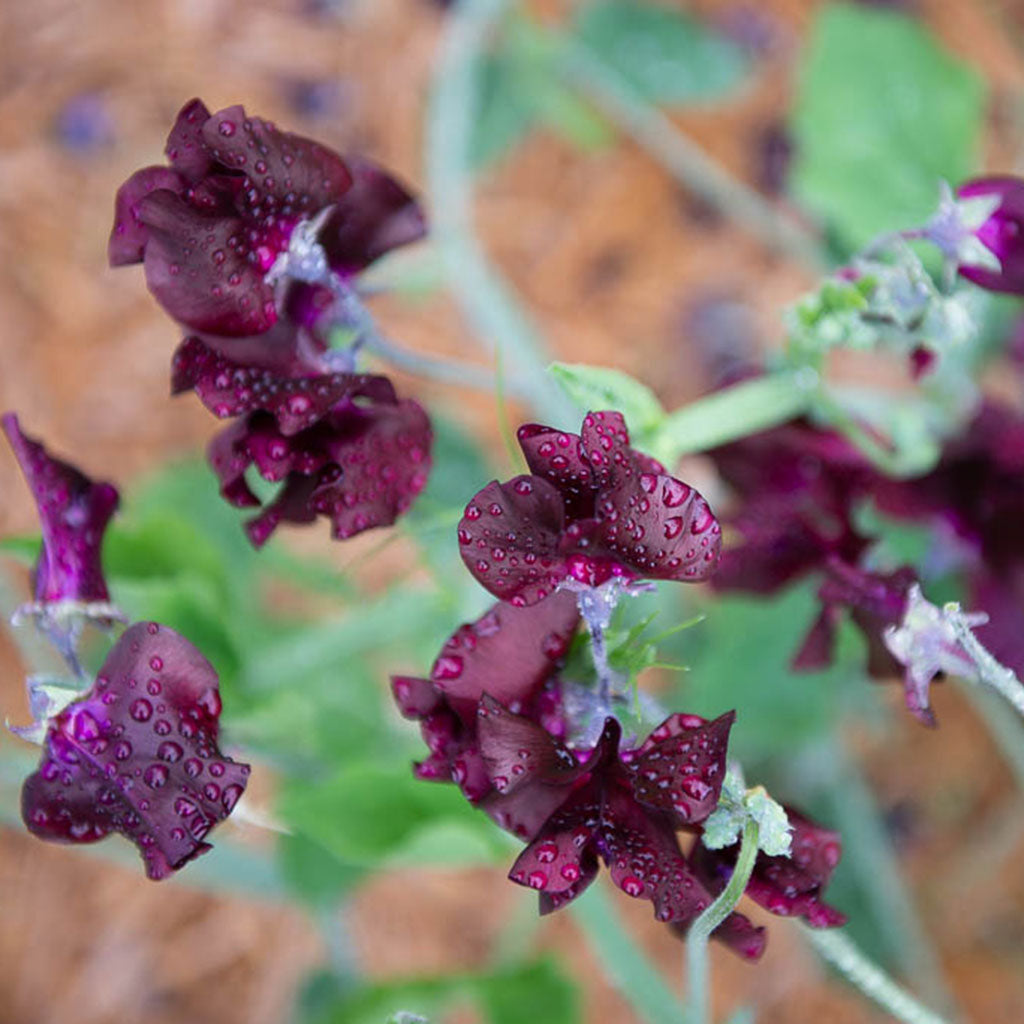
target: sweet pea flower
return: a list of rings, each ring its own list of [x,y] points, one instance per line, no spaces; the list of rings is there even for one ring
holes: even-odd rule
[[[989,291],[1024,294],[1024,179],[1008,175],[997,175],[972,179],[956,189],[957,206],[962,208],[966,202],[979,207],[979,215],[972,218],[968,215],[964,227],[967,239],[972,245],[971,251],[959,253],[958,268],[960,275]]]
[[[0,422],[36,501],[42,534],[42,548],[34,572],[35,610],[42,612],[62,606],[75,606],[86,612],[89,606],[98,607],[106,617],[114,614],[101,564],[101,549],[105,530],[119,503],[119,493],[111,483],[93,481],[72,465],[50,456],[41,443],[22,433],[17,416],[7,412]]]
[[[679,845],[676,829],[698,826],[716,807],[725,773],[726,748],[734,712],[710,722],[694,715],[672,714],[637,747],[621,750],[621,726],[610,716],[594,749],[574,752],[528,718],[515,714],[487,695],[480,701],[477,726],[482,757],[492,784],[510,798],[559,801],[510,870],[510,880],[539,891],[542,915],[563,907],[583,892],[594,879],[603,860],[615,884],[629,896],[651,900],[656,917],[682,935],[714,898],[695,873]],[[763,951],[766,935],[741,914],[732,914],[714,934],[746,959],[757,959]]]
[[[148,287],[168,313],[192,332],[232,338],[259,335],[273,327],[286,311],[308,324],[330,307],[352,277],[390,249],[420,239],[425,229],[422,213],[409,193],[381,169],[362,159],[347,160],[316,142],[281,130],[235,105],[212,114],[199,99],[193,99],[180,110],[165,147],[170,166],[149,166],[134,173],[118,190],[108,252],[111,266],[143,262]]]
[[[250,769],[222,754],[217,745],[220,704],[217,675],[207,660],[183,636],[154,623],[137,623],[126,630],[105,661],[91,689],[50,720],[39,769],[25,781],[22,792],[22,816],[30,832],[44,840],[71,843],[92,843],[118,831],[137,845],[150,878],[159,881],[212,847],[204,840],[212,828],[228,816],[244,791]]]
[[[669,475],[659,462],[630,448],[628,431],[620,412],[589,412],[578,435],[535,424],[520,427],[517,438],[531,472],[503,483],[494,480],[471,500],[457,529],[462,559],[479,582],[495,596],[518,605],[530,605],[547,597],[565,580],[595,588],[613,578],[629,581],[648,578],[697,582],[708,578],[716,567],[721,540],[719,525],[703,497],[693,488]]]
[[[245,481],[246,470],[253,464],[265,479],[282,484],[277,496],[246,527],[251,542],[260,548],[281,522],[310,523],[320,514],[331,520],[333,536],[339,540],[373,528],[392,524],[425,486],[430,466],[432,431],[425,411],[413,400],[399,401],[389,380],[381,376],[338,372],[293,376],[233,361],[194,336],[181,344],[173,360],[172,389],[176,394],[191,389],[218,418],[237,417],[236,422],[217,435],[209,446],[209,460],[219,479],[224,498],[237,507],[260,507],[260,502]]]

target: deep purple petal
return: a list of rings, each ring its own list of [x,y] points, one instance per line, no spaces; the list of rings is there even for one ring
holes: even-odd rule
[[[580,436],[537,424],[525,424],[518,429],[517,438],[531,473],[547,480],[563,495],[567,516],[572,519],[593,517],[596,492],[591,467],[583,453]]]
[[[624,464],[616,466],[611,483],[597,498],[597,514],[601,524],[599,535],[602,547],[614,555],[620,563],[640,577],[696,582],[706,579],[715,571],[721,547],[721,527],[702,496],[690,486],[670,476],[647,471],[626,455]]]
[[[1024,179],[1006,175],[979,178],[965,183],[956,192],[962,198],[990,196],[999,198],[999,206],[976,232],[977,238],[1001,261],[1000,271],[980,266],[965,265],[958,268],[961,275],[987,290],[1024,295]]]
[[[523,605],[532,605],[548,596],[565,576],[567,569],[559,553],[559,540],[564,524],[564,511],[561,495],[548,480],[534,476],[519,476],[503,484],[493,481],[478,493],[467,506],[458,528],[460,552],[468,569],[484,587],[497,597]]]
[[[629,760],[632,790],[637,800],[651,807],[677,816],[685,824],[702,822],[717,806],[725,771],[728,738],[736,713],[731,711],[710,722],[698,716],[679,714],[673,715],[655,729]]]
[[[222,755],[216,746],[220,705],[216,672],[185,638],[157,624],[137,623],[127,630],[109,654],[92,689],[51,721],[39,770],[26,780],[22,794],[22,812],[27,828],[42,839],[66,842],[91,842],[117,831],[139,846],[149,878],[159,880],[211,847],[204,838],[234,807],[245,788],[250,768]]]
[[[115,200],[114,222],[108,242],[108,263],[113,267],[142,262],[150,235],[147,226],[139,219],[138,204],[150,194],[159,190],[166,190],[176,195],[181,195],[186,187],[186,181],[174,170],[159,166],[150,166],[135,172],[118,190]]]
[[[165,152],[172,166],[190,182],[197,182],[211,170],[214,162],[202,134],[202,127],[210,117],[210,112],[199,98],[194,98],[185,104],[179,112],[168,136],[165,148]]]
[[[393,405],[381,404],[368,408],[345,405],[333,412],[323,426],[313,429],[325,431],[324,447],[340,470],[340,476],[321,479],[311,497],[311,508],[331,519],[333,538],[344,539],[368,529],[391,525],[410,505],[426,484],[431,463],[432,430],[426,413],[416,401],[407,399]]]
[[[37,505],[43,541],[34,579],[36,600],[42,602],[70,600],[81,602],[107,602],[109,594],[102,572],[101,549],[104,532],[119,503],[118,491],[107,482],[94,482],[70,464],[51,457],[40,443],[22,433],[16,415],[7,412],[0,421]]]
[[[189,337],[178,347],[172,363],[172,392],[176,394],[192,388],[210,411],[222,418],[260,410],[273,413],[282,434],[290,436],[313,425],[342,399],[359,396],[393,405],[397,400],[393,386],[385,376],[339,373],[297,377],[284,377],[274,371],[258,367],[247,367],[233,361],[195,337]]]
[[[311,499],[318,482],[318,477],[299,474],[290,474],[286,479],[272,502],[263,508],[260,514],[249,520],[245,526],[246,533],[254,547],[260,548],[267,542],[279,525],[286,522],[295,525],[306,525],[315,521],[316,513],[311,507]]]
[[[136,204],[139,219],[150,235],[145,250],[145,270],[148,288],[170,315],[191,330],[233,336],[257,335],[272,326],[277,318],[273,289],[264,279],[265,270],[248,259],[248,249],[234,240],[242,238],[246,230],[246,224],[237,216],[207,216],[184,199],[166,190],[152,193]]]
[[[608,488],[621,469],[629,466],[632,450],[629,446],[629,434],[622,414],[614,411],[588,412],[583,421],[580,438],[583,455],[591,467],[594,488]]]
[[[690,924],[714,899],[699,881],[680,850],[673,825],[668,817],[649,811],[635,801],[625,788],[611,785],[605,795],[599,841],[600,851],[614,883],[628,895],[651,900],[657,920],[680,924]]]
[[[442,692],[429,680],[415,677],[399,676],[391,676],[391,683],[393,696],[403,717],[414,719],[421,719],[438,710],[444,702]]]
[[[476,722],[477,703],[485,693],[514,711],[520,711],[559,667],[579,623],[579,615],[574,595],[559,591],[541,605],[522,608],[498,602],[477,621],[459,627],[445,643],[432,668],[431,677],[466,723]]]
[[[349,159],[348,165],[353,177],[352,186],[335,202],[335,209],[319,236],[332,268],[343,276],[357,273],[388,251],[422,238],[427,229],[422,210],[411,194],[381,168],[365,159]]]
[[[223,165],[246,174],[245,200],[247,216],[254,219],[275,216],[296,220],[310,217],[341,198],[352,184],[352,175],[339,155],[316,142],[295,134],[280,131],[270,122],[247,115],[240,105],[215,112],[202,126],[202,136],[213,158]]]
[[[555,898],[560,906],[581,891],[596,872],[597,862],[596,842],[601,815],[602,791],[598,784],[590,784],[577,791],[549,819],[533,840],[520,854],[509,873],[509,878],[516,883],[535,889],[550,898]],[[565,790],[563,799],[570,796]]]
[[[545,729],[525,716],[512,713],[500,703],[485,693],[480,702],[477,713],[477,731],[479,747],[491,783],[499,793],[512,793],[524,786],[538,783],[567,786],[587,772],[587,767],[582,765],[566,746],[553,738]]]

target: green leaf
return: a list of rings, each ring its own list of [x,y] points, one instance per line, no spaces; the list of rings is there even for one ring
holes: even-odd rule
[[[956,184],[974,168],[985,101],[985,88],[981,77],[943,50],[920,21],[895,12],[870,9],[865,5],[833,4],[821,9],[803,60],[792,121],[797,146],[792,181],[797,195],[833,229],[844,246],[857,250],[882,232],[921,225],[938,205],[940,179]]]
[[[339,860],[329,851],[302,833],[280,835],[276,849],[279,871],[284,880],[301,899],[314,906],[323,906],[333,904],[363,875],[363,871]]]
[[[494,161],[511,149],[526,136],[536,123],[537,113],[531,94],[522,88],[523,77],[528,73],[523,64],[503,52],[486,55],[481,61],[477,86],[478,96],[478,112],[471,145],[471,161],[478,168]]]
[[[383,766],[366,763],[349,764],[331,778],[311,784],[292,782],[282,796],[279,810],[286,821],[348,864],[376,866],[387,860],[407,860],[410,849],[452,851],[442,843],[424,837],[424,830],[441,824],[458,826],[468,836],[483,837],[483,844],[474,843],[476,853],[488,848],[490,861],[506,850],[501,834],[485,816],[471,807],[456,786],[424,782],[414,778],[407,764]]]
[[[688,15],[667,5],[629,0],[600,0],[580,6],[575,28],[581,42],[618,73],[643,97],[655,103],[677,104],[713,101],[735,89],[748,72],[748,59],[738,46]]]
[[[633,441],[640,446],[641,440],[659,428],[666,415],[661,403],[650,388],[624,372],[611,368],[581,364],[552,363],[548,369],[566,394],[583,412],[603,410],[617,410],[624,415]]]
[[[535,963],[497,973],[479,980],[478,990],[491,1024],[573,1024],[580,1020],[580,1004],[579,993],[563,970],[551,960],[542,960]]]

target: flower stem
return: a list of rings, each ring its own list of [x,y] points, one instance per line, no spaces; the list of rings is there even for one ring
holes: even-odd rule
[[[639,1019],[648,1024],[680,1024],[683,1014],[680,1004],[660,973],[652,966],[643,950],[638,947],[614,909],[605,888],[599,883],[591,886],[587,892],[572,903],[572,912],[585,934],[611,983],[630,1005]]]
[[[822,958],[829,962],[851,983],[895,1018],[907,1024],[947,1024],[945,1019],[922,1005],[865,955],[841,929],[812,929],[802,925],[803,935]]]
[[[978,674],[978,681],[996,691],[1015,708],[1020,715],[1024,718],[1024,686],[1013,671],[996,660],[977,638],[972,629],[971,624],[956,603],[947,603],[943,610],[944,617],[952,628],[959,643],[974,663]]]
[[[818,272],[829,265],[821,245],[813,233],[740,180],[735,178],[678,128],[670,118],[638,96],[632,87],[581,43],[567,36],[557,37],[558,64],[567,79],[583,92],[615,125],[656,159],[682,184],[716,207],[766,244]]]
[[[432,204],[432,234],[453,295],[489,352],[502,351],[515,392],[526,394],[538,413],[554,423],[571,421],[573,409],[545,371],[551,360],[540,333],[490,263],[474,230],[473,183],[469,157],[472,126],[476,123],[479,108],[478,71],[482,51],[509,6],[509,0],[462,0],[447,18],[431,86],[427,116],[425,162]]]
[[[744,826],[739,854],[730,880],[716,899],[697,919],[691,927],[686,940],[686,954],[690,1013],[689,1018],[690,1024],[710,1024],[708,943],[712,934],[735,909],[749,882],[757,857],[760,831],[758,821],[748,817]]]
[[[488,393],[494,393],[496,389],[496,375],[483,366],[412,351],[400,346],[378,333],[365,337],[364,349],[396,368],[420,377]],[[515,394],[520,397],[518,390]]]
[[[688,404],[668,415],[657,435],[655,456],[670,465],[683,455],[703,451],[785,422],[806,413],[811,407],[818,390],[819,378],[813,370],[805,368],[777,372],[729,386]]]

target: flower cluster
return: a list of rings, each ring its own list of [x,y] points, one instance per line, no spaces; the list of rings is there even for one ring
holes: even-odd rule
[[[138,845],[149,878],[161,879],[211,848],[205,839],[213,827],[229,815],[245,788],[250,768],[222,754],[217,745],[220,709],[217,674],[207,660],[184,637],[155,623],[137,623],[122,633],[86,693],[63,690],[63,700],[32,701],[34,713],[43,720],[34,727],[11,729],[25,738],[42,742],[40,768],[26,779],[22,791],[22,815],[28,830],[44,840],[71,843],[91,843],[117,831]],[[72,465],[50,456],[40,443],[24,435],[14,414],[5,414],[1,422],[36,500],[42,532],[42,548],[35,571],[35,616],[79,678],[85,675],[76,655],[77,636],[86,618],[108,627],[120,616],[112,604],[100,561],[105,530],[118,504],[118,491],[109,483],[92,481]]]
[[[419,721],[430,755],[414,767],[418,778],[458,783],[467,798],[527,844],[510,871],[510,880],[539,892],[541,914],[564,907],[587,889],[604,863],[614,884],[630,896],[650,900],[656,917],[682,936],[715,898],[733,850],[720,851],[712,862],[700,855],[703,824],[717,807],[725,779],[728,738],[736,714],[729,712],[712,721],[691,714],[670,714],[643,738],[626,732],[614,713],[607,713],[597,739],[582,738],[564,696],[563,659],[582,621],[587,623],[596,650],[601,627],[588,616],[589,595],[645,578],[691,581],[709,578],[718,561],[721,529],[702,496],[650,458],[632,449],[623,416],[608,411],[587,414],[579,436],[536,425],[520,427],[518,437],[531,473],[504,483],[492,482],[472,499],[457,530],[464,561],[477,579],[501,600],[478,621],[460,627],[444,645],[427,679],[393,677],[393,693],[403,715]],[[821,911],[816,900],[838,858],[839,842],[830,832],[827,855],[812,850],[825,833],[803,819],[802,857],[787,875],[770,862],[759,868],[757,898],[774,912],[803,914],[817,927],[842,923],[841,914]],[[746,959],[757,959],[765,948],[765,930],[733,911],[714,934]],[[774,883],[788,895],[785,904],[765,896]],[[680,831],[695,837],[689,854],[680,844]]]
[[[212,828],[229,815],[245,788],[250,768],[222,754],[217,746],[220,705],[217,674],[206,660],[184,637],[154,623],[137,623],[129,628],[110,652],[90,690],[56,715],[49,724],[39,769],[25,781],[22,792],[22,816],[30,832],[45,840],[79,843],[93,842],[117,831],[139,847],[149,878],[159,880],[211,848],[205,839]]]
[[[332,332],[355,329],[357,343],[365,341],[366,317],[356,287],[356,276],[383,253],[421,237],[425,229],[422,213],[409,193],[381,169],[362,159],[346,159],[314,141],[285,132],[235,106],[211,114],[198,98],[182,108],[166,142],[169,165],[139,169],[119,189],[108,250],[112,266],[143,262],[148,286],[164,308],[188,333],[173,359],[172,392],[194,390],[215,416],[239,418],[211,442],[209,457],[227,501],[240,506],[261,505],[244,478],[251,465],[265,479],[282,486],[246,529],[254,545],[262,545],[280,522],[309,523],[321,514],[330,520],[335,539],[392,523],[426,484],[432,435],[425,412],[414,400],[399,400],[387,378],[351,373],[353,354],[328,351]]]
[[[491,482],[470,501],[457,531],[463,561],[479,582],[495,596],[522,606],[542,600],[568,578],[592,588],[614,578],[625,582],[646,578],[697,582],[707,579],[716,565],[721,542],[719,525],[702,496],[691,487],[667,474],[661,463],[632,449],[623,416],[616,412],[588,413],[578,435],[535,424],[521,426],[517,438],[531,472],[503,483]]]

